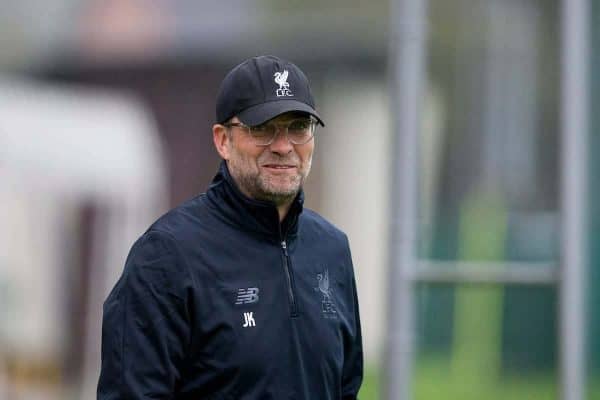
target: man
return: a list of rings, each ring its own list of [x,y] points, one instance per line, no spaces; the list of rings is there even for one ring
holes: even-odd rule
[[[359,314],[352,263],[347,239],[344,234],[317,214],[303,207],[302,187],[311,167],[316,125],[324,123],[316,110],[307,79],[298,66],[273,56],[262,56],[247,60],[233,69],[223,80],[217,99],[217,122],[213,127],[214,145],[224,161],[207,192],[177,207],[155,222],[134,245],[128,257],[123,274],[104,304],[101,374],[98,387],[99,400],[184,399],[204,400],[287,399],[320,400],[355,399],[362,380],[363,366]]]

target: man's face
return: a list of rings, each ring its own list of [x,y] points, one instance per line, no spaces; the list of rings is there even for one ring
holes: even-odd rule
[[[302,145],[295,145],[291,143],[283,132],[279,132],[272,143],[267,146],[260,146],[256,145],[253,138],[244,130],[238,127],[232,127],[228,133],[228,153],[226,158],[230,172],[242,192],[251,198],[270,201],[280,205],[293,200],[299,191],[310,171],[314,146],[314,138]],[[296,113],[286,113],[275,118],[269,123],[285,124],[289,121],[304,116]],[[235,117],[231,122],[240,122]]]

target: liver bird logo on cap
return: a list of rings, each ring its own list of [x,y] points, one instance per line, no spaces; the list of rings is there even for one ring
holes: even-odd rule
[[[287,81],[289,73],[287,69],[282,72],[276,72],[274,75],[274,80],[280,87],[276,90],[276,94],[278,97],[287,96],[293,96],[293,95],[289,88],[290,86]]]

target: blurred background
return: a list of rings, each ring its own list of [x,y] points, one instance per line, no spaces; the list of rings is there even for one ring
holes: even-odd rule
[[[259,54],[275,54],[299,65],[310,78],[318,109],[328,125],[317,132],[313,170],[306,188],[308,204],[349,234],[359,289],[367,371],[360,399],[383,399],[386,384],[397,372],[385,367],[397,304],[387,275],[395,266],[390,222],[398,205],[393,182],[400,153],[394,145],[401,133],[395,78],[394,31],[404,21],[394,13],[393,1],[240,0],[220,1],[160,0],[22,0],[0,4],[0,363],[0,400],[94,399],[98,376],[102,303],[121,273],[129,247],[148,225],[169,208],[205,190],[219,163],[210,135],[218,86],[225,73],[244,59]],[[416,159],[415,267],[432,273],[412,282],[413,334],[410,353],[410,392],[413,399],[564,399],[561,380],[560,277],[564,231],[561,216],[561,105],[565,100],[561,85],[561,31],[565,0],[430,0],[426,10],[423,76],[419,101],[418,145],[408,150]],[[575,334],[587,337],[583,354],[585,400],[600,399],[600,217],[600,159],[592,151],[600,146],[600,116],[591,112],[584,138],[590,156],[583,156],[585,175],[585,252],[582,326],[574,326]],[[591,111],[600,99],[600,1],[589,0],[589,99]],[[510,277],[511,268],[533,272],[522,279],[487,279],[486,271]],[[457,279],[438,279],[448,267],[464,271]],[[412,37],[395,38],[410,44]]]

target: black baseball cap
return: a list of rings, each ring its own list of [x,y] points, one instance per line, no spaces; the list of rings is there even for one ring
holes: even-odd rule
[[[315,109],[315,103],[305,74],[293,63],[271,55],[250,58],[235,67],[226,75],[221,84],[216,101],[216,115],[218,123],[224,123],[236,115],[245,125],[253,126],[261,124],[284,113],[294,111],[305,112],[315,117],[322,126],[325,125]]]

